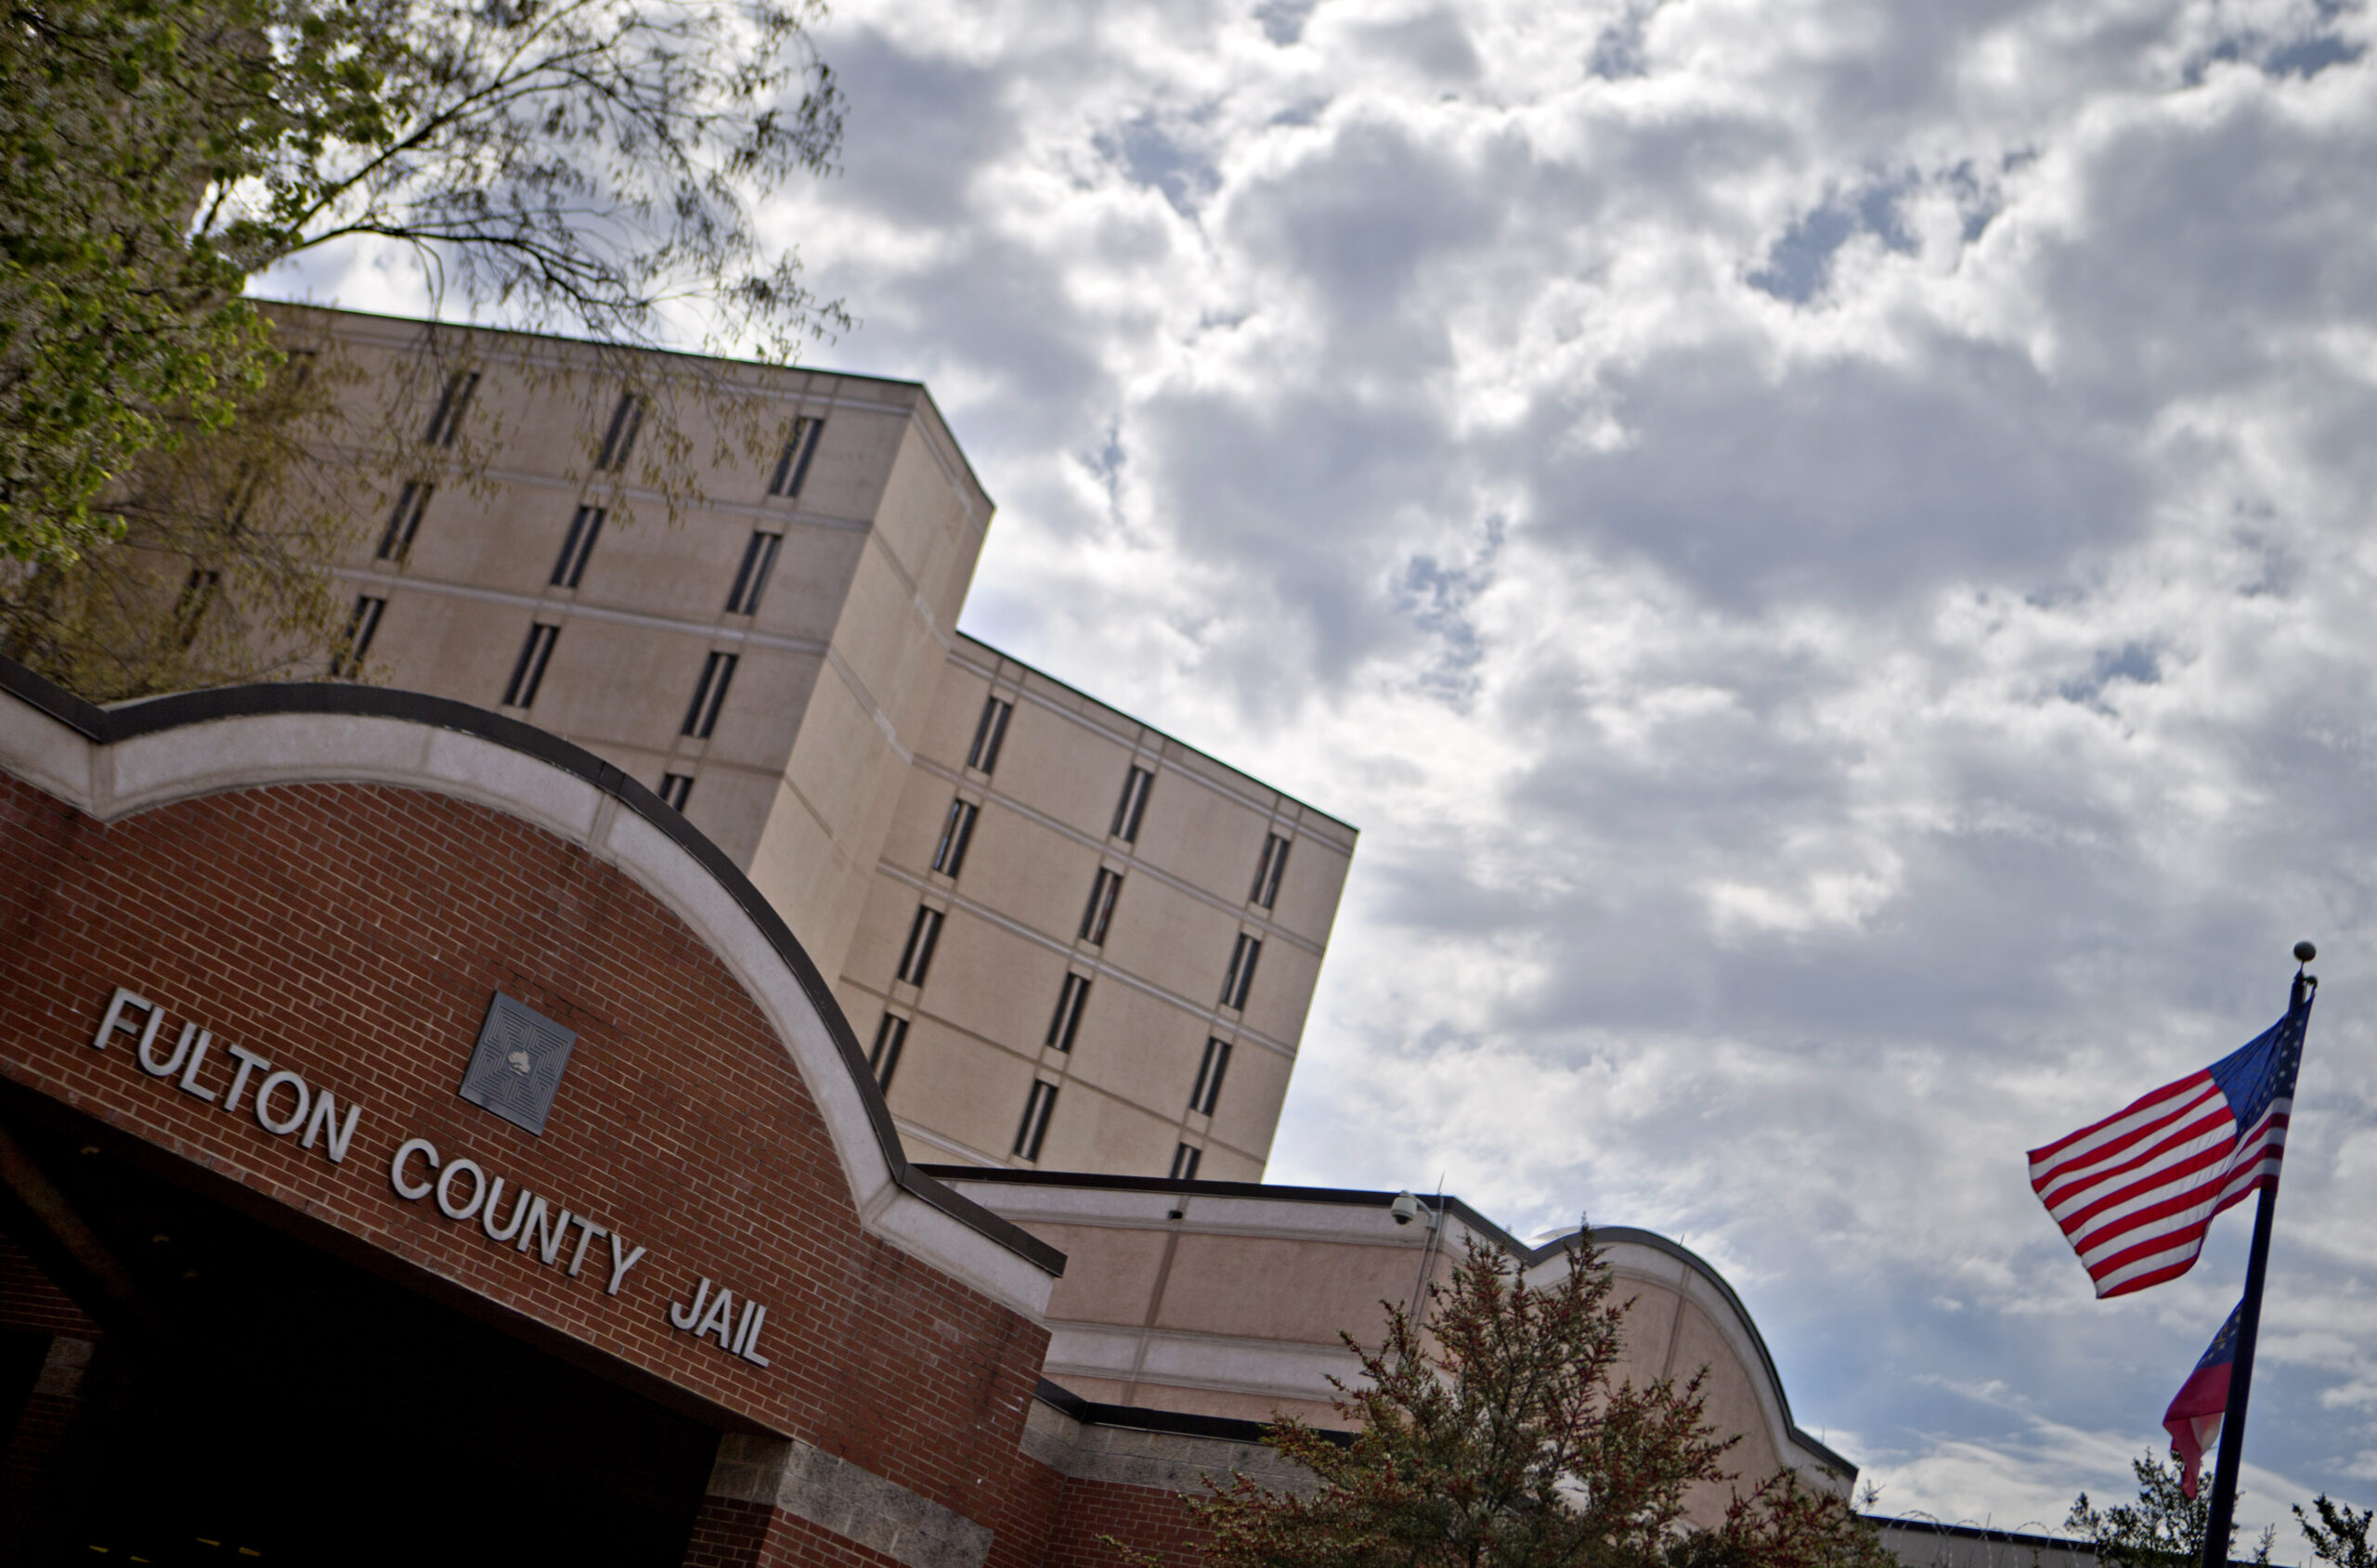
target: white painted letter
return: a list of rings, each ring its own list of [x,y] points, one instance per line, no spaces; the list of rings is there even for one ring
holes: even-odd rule
[[[525,1188],[516,1192],[513,1216],[508,1227],[498,1229],[495,1220],[497,1207],[505,1184],[505,1178],[497,1177],[490,1183],[481,1215],[482,1227],[490,1238],[500,1241],[510,1241],[521,1231],[527,1200],[532,1197]]]
[[[459,1159],[445,1166],[436,1185],[436,1203],[441,1212],[450,1220],[466,1221],[477,1212],[487,1195],[487,1177],[482,1168],[470,1159]],[[451,1201],[450,1189],[456,1176],[467,1170],[474,1182],[474,1194],[468,1204],[459,1208]]]
[[[526,1253],[535,1242],[543,1263],[549,1266],[553,1263],[571,1218],[568,1210],[563,1209],[555,1218],[542,1196],[533,1196],[528,1199],[527,1212],[520,1227],[517,1250]]]
[[[747,1302],[742,1323],[735,1336],[734,1352],[757,1367],[767,1367],[771,1363],[758,1352],[759,1336],[768,1310],[762,1305]]]
[[[236,1045],[228,1045],[226,1051],[241,1063],[227,1092],[223,1109],[235,1112],[252,1069],[261,1067],[270,1070],[270,1061]]]
[[[669,1310],[669,1318],[673,1326],[680,1330],[690,1330],[701,1318],[712,1284],[708,1277],[703,1276],[700,1280],[695,1297],[690,1306],[682,1309],[673,1303]]]
[[[213,1102],[216,1097],[215,1092],[199,1087],[197,1078],[211,1044],[211,1033],[201,1030],[198,1036],[188,1063],[177,1083],[180,1089],[205,1102]]]
[[[253,1105],[255,1119],[265,1130],[277,1135],[286,1135],[295,1131],[304,1122],[311,1102],[310,1092],[300,1075],[291,1070],[283,1069],[269,1073],[258,1088]],[[276,1089],[285,1083],[293,1087],[297,1097],[293,1110],[285,1121],[278,1121],[272,1119],[268,1103]]]
[[[321,1091],[317,1095],[312,1115],[301,1142],[301,1147],[311,1148],[318,1136],[327,1134],[326,1152],[331,1163],[342,1163],[352,1140],[359,1114],[359,1105],[349,1107],[343,1130],[338,1124],[334,1097],[329,1091]]]
[[[580,1216],[565,1215],[565,1223],[580,1227],[581,1236],[566,1273],[571,1277],[578,1276],[582,1266],[584,1255],[593,1237],[609,1235],[607,1230]]]
[[[439,1164],[439,1157],[435,1146],[427,1140],[417,1137],[406,1140],[399,1147],[392,1162],[390,1173],[393,1187],[400,1197],[408,1200],[417,1200],[428,1195],[432,1189],[432,1183],[424,1180],[417,1185],[408,1183],[405,1173],[406,1161],[417,1153],[425,1158],[431,1170],[435,1171]]]
[[[606,1294],[615,1296],[618,1293],[625,1276],[645,1254],[646,1249],[642,1246],[635,1246],[630,1252],[622,1253],[623,1237],[614,1232],[609,1238],[612,1254],[612,1269]]]
[[[164,1078],[171,1077],[181,1068],[194,1039],[204,1037],[195,1021],[185,1025],[171,1058],[160,1063],[153,1055],[153,1041],[157,1032],[153,1027],[140,1043],[136,1052],[138,1064],[144,1071],[154,1077]],[[162,1020],[162,1010],[152,1016],[152,1023]]]
[[[697,1339],[715,1333],[721,1347],[730,1347],[734,1300],[732,1291],[721,1287],[712,1300],[709,1309],[703,1316],[694,1333]]]
[[[127,1007],[140,1009],[149,1015],[145,1032],[139,1043],[144,1049],[157,1033],[163,1020],[161,1008],[124,988],[119,987],[114,991],[101,1025],[92,1042],[93,1049],[105,1049],[112,1034],[120,1030],[126,1033],[136,1032],[138,1026],[124,1019],[123,1016]]]

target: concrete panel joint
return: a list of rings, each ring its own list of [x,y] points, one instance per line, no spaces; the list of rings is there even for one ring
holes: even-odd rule
[[[909,1568],[982,1568],[994,1538],[993,1531],[874,1473],[802,1442],[730,1433],[721,1438],[708,1491],[712,1496],[772,1507],[883,1553]]]

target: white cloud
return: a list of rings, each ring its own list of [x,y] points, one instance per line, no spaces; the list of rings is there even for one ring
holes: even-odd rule
[[[1272,1171],[1281,1180],[1447,1185],[1525,1231],[1574,1213],[1661,1227],[1721,1263],[1760,1316],[1800,1416],[1884,1475],[1886,1505],[2053,1523],[2078,1489],[2115,1486],[2234,1295],[2238,1219],[2187,1282],[2099,1304],[2023,1186],[2022,1150],[2243,1041],[2281,1005],[2286,945],[2312,934],[2327,948],[2256,1403],[2254,1521],[2307,1487],[2365,1493],[2377,1423],[2377,1315],[2367,1307],[2377,1071],[2358,1004],[2377,932],[2377,541],[2365,518],[2377,476],[2377,71],[2368,9],[2302,0],[1587,2],[1302,0],[1059,6],[849,0],[825,38],[854,97],[843,178],[785,192],[770,218],[865,322],[832,361],[929,381],[1001,505],[968,628],[1357,823],[1366,831]]]

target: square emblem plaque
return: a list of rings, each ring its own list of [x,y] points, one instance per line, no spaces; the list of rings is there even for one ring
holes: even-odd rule
[[[540,1136],[578,1034],[499,991],[491,1004],[460,1091],[462,1098]]]

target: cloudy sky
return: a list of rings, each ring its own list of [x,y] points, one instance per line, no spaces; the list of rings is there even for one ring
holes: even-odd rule
[[[2103,1304],[2026,1189],[2022,1152],[2240,1044],[2280,1013],[2297,937],[2326,952],[2274,1262],[2244,1516],[2258,1524],[2317,1489],[2377,1503],[2377,552],[2365,514],[2377,453],[2377,23],[2346,0],[845,0],[823,36],[853,101],[840,176],[784,193],[769,221],[862,321],[821,362],[928,381],[1001,507],[966,628],[1358,824],[1364,835],[1271,1170],[1275,1180],[1446,1187],[1525,1233],[1576,1215],[1661,1229],[1713,1260],[1757,1314],[1802,1424],[1864,1464],[1888,1511],[2055,1525],[2076,1490],[2115,1491],[2237,1289],[2249,1215],[2233,1212],[2193,1276]],[[386,305],[366,273],[313,273],[349,305]]]

